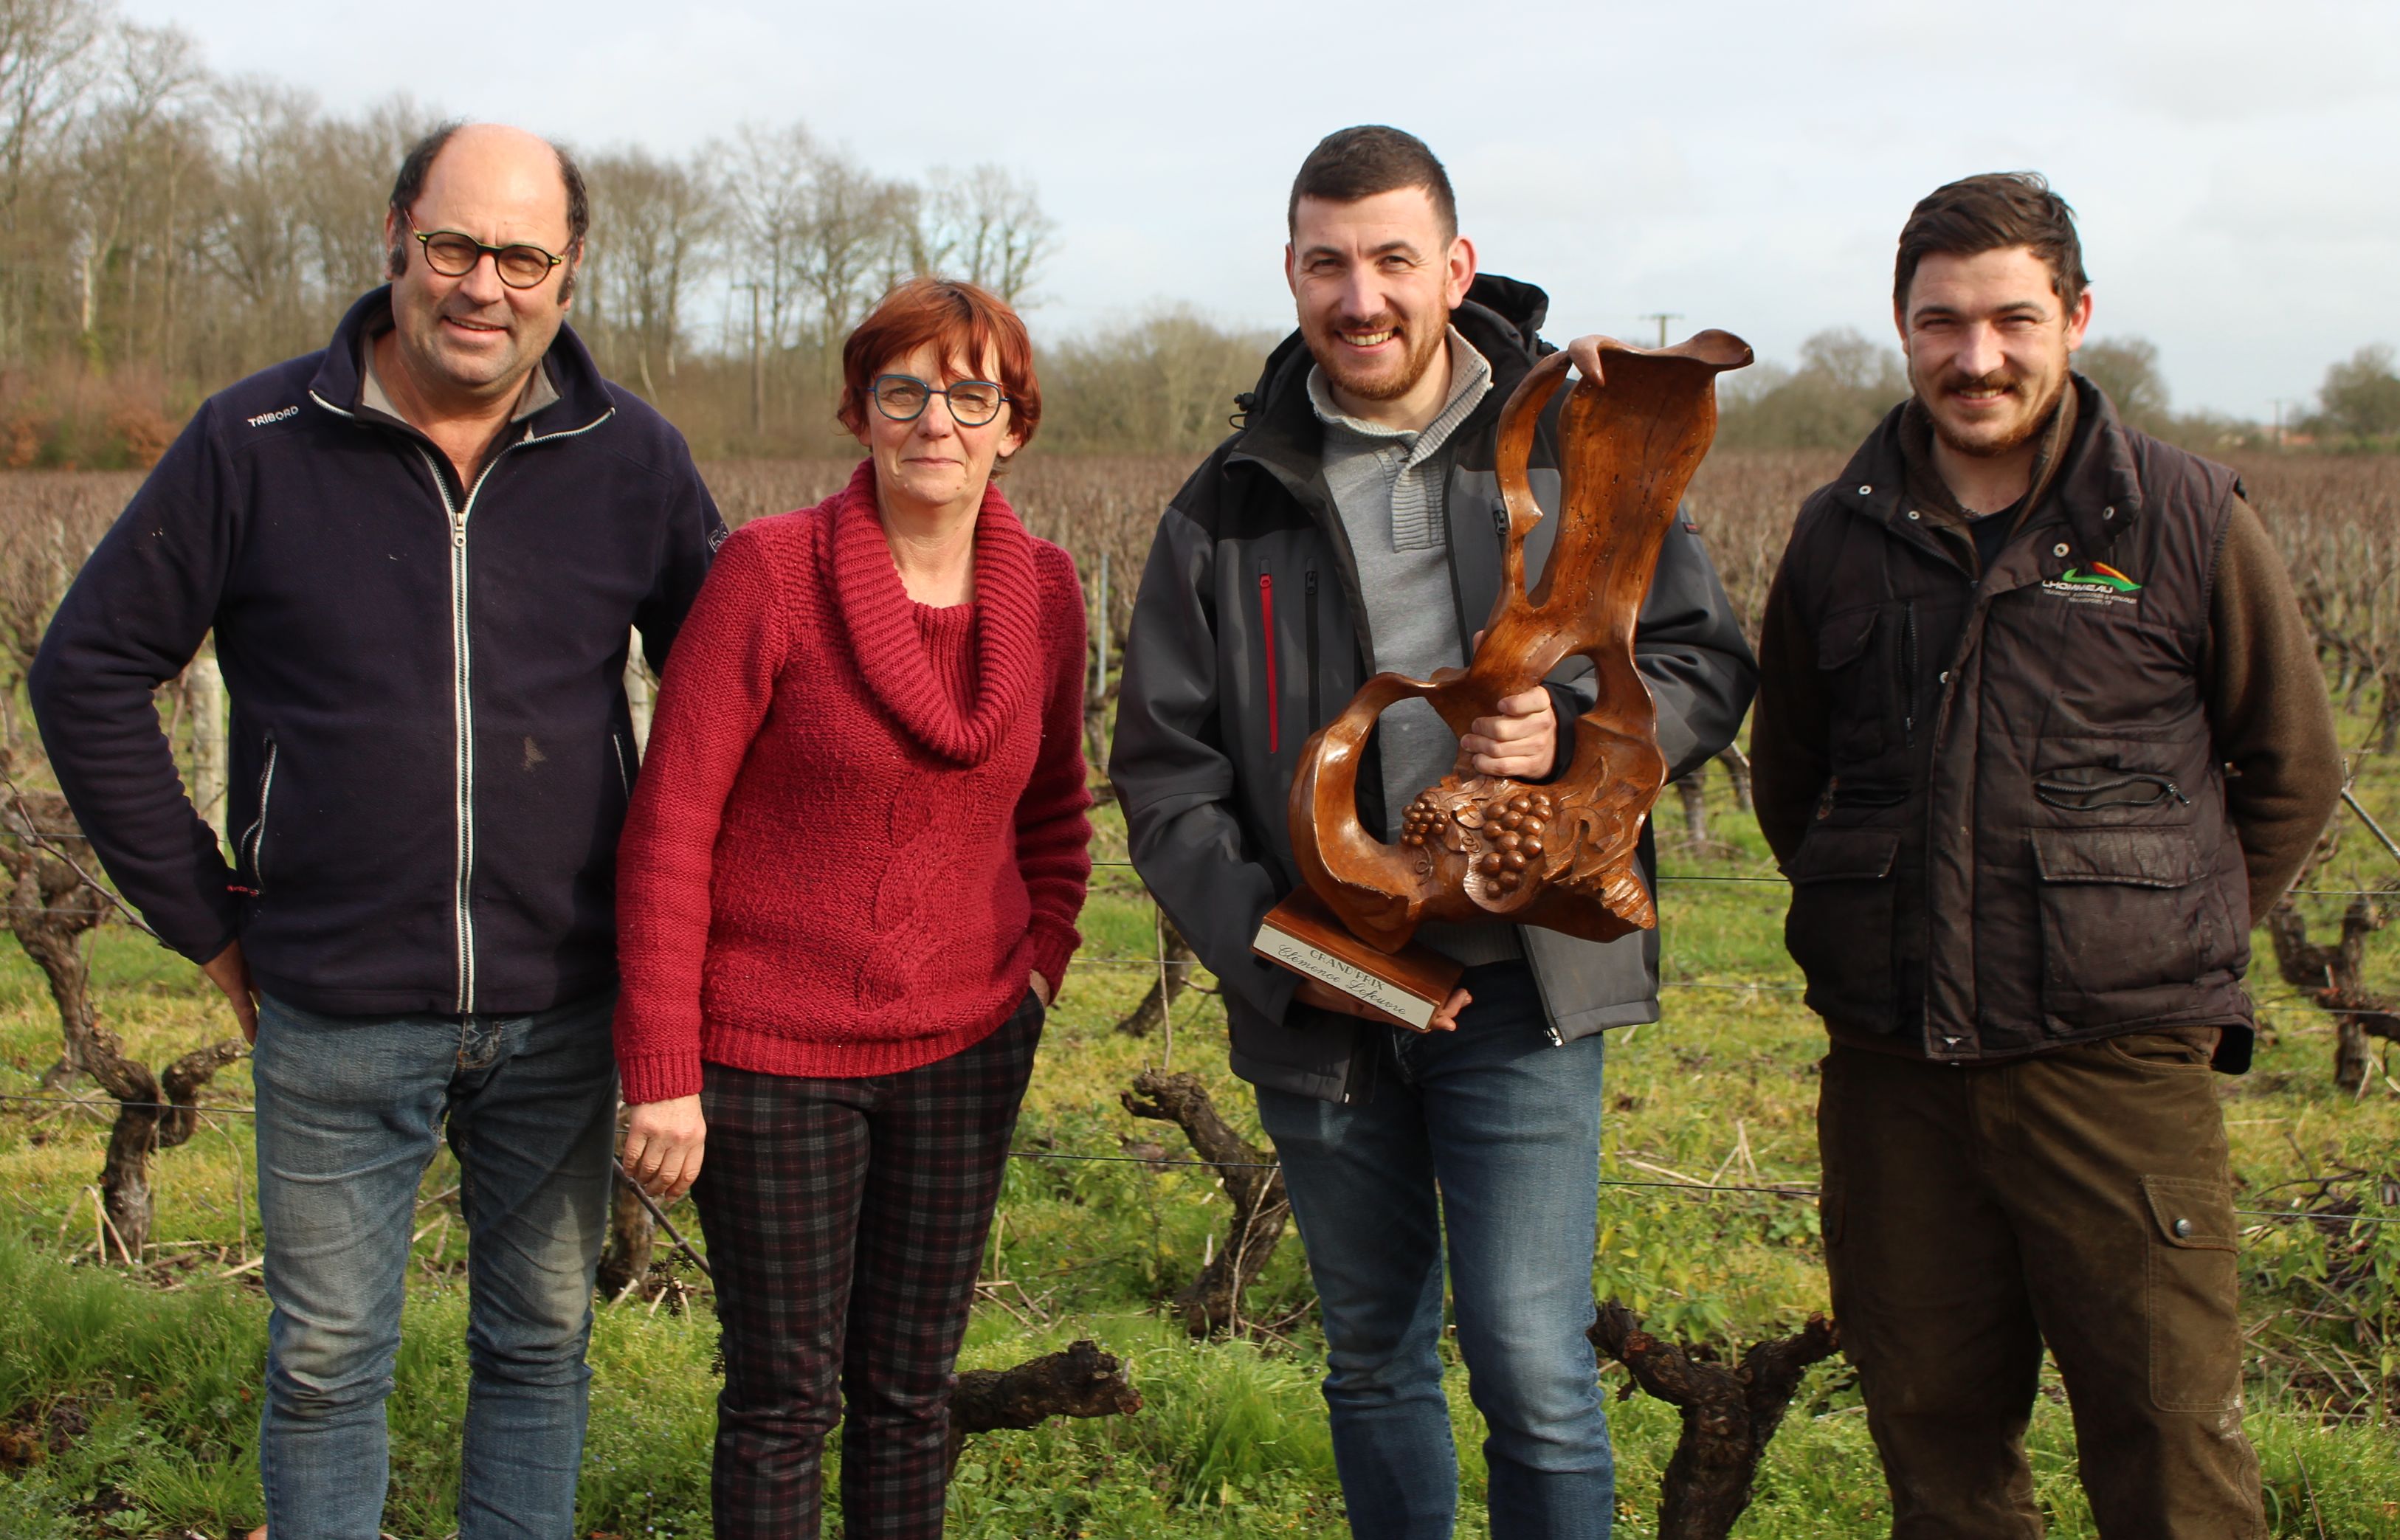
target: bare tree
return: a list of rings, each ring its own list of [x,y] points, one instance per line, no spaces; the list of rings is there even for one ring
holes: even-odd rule
[[[1056,223],[1042,210],[1034,183],[988,162],[960,173],[943,167],[930,173],[922,198],[922,215],[914,236],[918,245],[917,271],[948,271],[993,292],[1013,306],[1021,306],[1043,265],[1055,251]]]
[[[73,138],[77,172],[71,199],[76,214],[76,253],[79,330],[88,354],[98,355],[102,274],[112,268],[121,274],[118,289],[129,322],[139,301],[139,283],[144,266],[128,246],[138,200],[151,189],[156,161],[173,153],[177,142],[169,119],[185,101],[198,95],[206,76],[192,39],[179,29],[127,26],[116,29],[105,47],[112,62],[98,106],[84,117]],[[133,336],[129,325],[123,336],[129,349]]]
[[[310,302],[322,298],[311,279],[319,241],[305,210],[291,193],[311,171],[309,147],[321,128],[319,105],[309,94],[257,76],[222,83],[217,91],[221,142],[217,193],[199,245],[203,259],[244,311],[239,334],[252,344],[239,361],[247,365],[306,350],[322,340]]]
[[[75,117],[98,73],[97,46],[104,32],[104,12],[89,0],[0,0],[0,353],[19,353],[23,348],[30,312],[38,303],[47,265],[34,259],[35,247],[48,244],[54,233],[34,210],[45,184],[54,181],[51,153]]]
[[[820,149],[811,157],[807,184],[807,213],[795,252],[794,276],[811,303],[820,367],[828,371],[839,346],[875,294],[877,275],[889,267],[889,252],[901,238],[900,218],[907,199],[898,185],[877,177],[845,154]]]
[[[599,327],[632,346],[636,373],[647,395],[659,394],[651,361],[657,360],[666,379],[674,380],[683,334],[682,315],[691,288],[714,266],[727,206],[697,162],[661,159],[635,147],[598,157],[586,169],[594,202],[595,236],[586,261],[587,304],[605,297],[609,313]]]
[[[811,175],[815,153],[814,141],[803,126],[794,124],[778,130],[744,124],[730,144],[703,151],[704,157],[724,162],[726,169],[720,186],[728,225],[730,259],[741,286],[753,288],[760,309],[766,348],[780,351],[799,307],[798,250],[810,223],[811,205]]]
[[[386,280],[390,256],[380,237],[392,178],[407,149],[436,124],[439,116],[403,94],[384,99],[355,120],[326,118],[316,124],[298,154],[304,182],[294,194],[302,211],[301,230],[307,259],[328,310],[347,306],[358,295]]]

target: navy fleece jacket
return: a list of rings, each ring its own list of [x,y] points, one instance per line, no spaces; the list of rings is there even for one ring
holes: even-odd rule
[[[724,529],[680,435],[648,405],[606,380],[573,331],[562,328],[543,362],[559,399],[514,424],[470,485],[423,434],[361,403],[359,342],[389,323],[389,291],[375,290],[350,308],[326,349],[263,371],[208,400],[92,554],[54,617],[30,679],[31,701],[60,784],[110,875],[170,947],[203,961],[239,937],[259,988],[292,1005],[333,1014],[533,1012],[612,984],[614,854],[636,763],[621,675],[634,628],[653,666],[661,666]],[[229,864],[185,797],[152,703],[155,688],[180,674],[211,630],[230,696]]]

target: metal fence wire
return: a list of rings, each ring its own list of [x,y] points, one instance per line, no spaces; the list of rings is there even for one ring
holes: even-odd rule
[[[1174,1047],[1173,990],[1168,988],[1169,969],[1201,969],[1199,961],[1168,957],[1163,916],[1153,902],[1153,955],[1078,957],[1074,966],[1144,970],[1156,974],[1162,1033],[1160,1069],[1171,1069]],[[1654,1191],[1717,1199],[1745,1194],[1787,1199],[1817,1199],[1821,1190],[1800,1184],[1746,1184],[1601,1178],[1599,1187]],[[1225,1162],[1101,1152],[1011,1150],[1013,1160],[1133,1165],[1152,1168],[1275,1169],[1278,1163]],[[2400,1225],[2400,1218],[2331,1214],[2303,1209],[2269,1210],[2236,1208],[2234,1214],[2263,1221],[2328,1225]],[[169,1110],[172,1103],[119,1101],[113,1098],[0,1093],[0,1102],[104,1111],[122,1109]],[[1800,993],[1804,985],[1756,980],[1661,980],[1658,988],[1783,994]],[[1689,883],[1789,885],[1781,875],[1657,873],[1654,880],[1662,886]],[[671,1222],[664,1208],[625,1177],[652,1219],[704,1274],[708,1270],[704,1253],[692,1246]],[[2394,890],[2310,889],[2292,890],[2310,895],[2400,897]],[[203,1115],[256,1116],[255,1107],[204,1103],[193,1110]],[[0,906],[6,913],[89,913],[88,909]],[[23,832],[39,841],[66,835],[67,831],[36,831],[26,819]],[[1130,860],[1093,860],[1094,868],[1134,869]],[[2383,1015],[2388,1013],[2328,1009],[2310,1003],[2316,1015]],[[2261,1001],[2270,1004],[2298,1004],[2297,998]]]

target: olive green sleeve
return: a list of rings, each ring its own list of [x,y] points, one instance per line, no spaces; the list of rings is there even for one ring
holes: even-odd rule
[[[2228,808],[2245,855],[2253,919],[2263,915],[2296,878],[2337,803],[2342,784],[2342,762],[2325,676],[2285,568],[2259,515],[2240,497],[2235,498],[2213,578],[2202,683],[2217,756],[2228,768]]]

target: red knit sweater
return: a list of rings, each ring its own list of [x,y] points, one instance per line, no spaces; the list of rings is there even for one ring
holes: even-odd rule
[[[964,1049],[998,1027],[1023,998],[1030,970],[1057,984],[1074,948],[1090,864],[1081,712],[1086,623],[1075,571],[1063,550],[1030,536],[996,487],[987,492],[975,534],[973,604],[931,609],[907,597],[880,528],[869,460],[845,489],[816,508],[753,522],[726,541],[672,651],[619,853],[619,944],[622,978],[614,1032],[626,1101],[639,1104],[698,1092],[702,1060],[779,1074],[844,1078],[905,1070]]]

